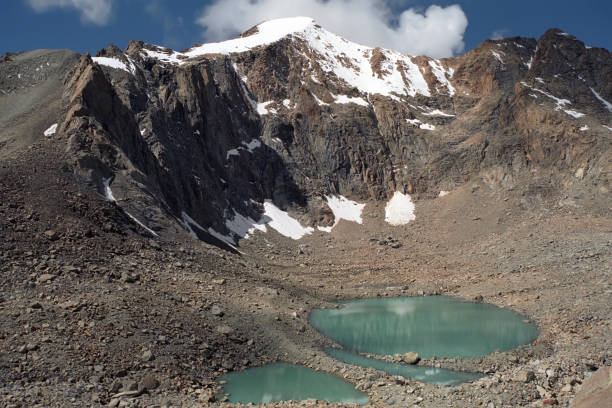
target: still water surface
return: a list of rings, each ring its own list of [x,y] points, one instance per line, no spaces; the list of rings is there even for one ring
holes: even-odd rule
[[[332,357],[345,363],[374,368],[384,371],[391,375],[398,375],[424,382],[448,385],[455,385],[481,378],[484,374],[459,372],[429,367],[390,363],[361,356],[358,352],[382,355],[403,354],[412,350],[423,357],[475,357],[489,354],[496,350],[505,351],[534,341],[538,334],[536,325],[518,314],[486,304],[465,302],[451,297],[433,296],[424,297],[365,299],[343,302],[340,309],[317,309],[310,314],[310,322],[315,328],[348,350],[328,349],[327,353]],[[263,403],[277,401],[316,399],[333,402],[368,404],[367,395],[355,389],[353,385],[331,374],[316,371],[306,367],[282,363],[276,363],[239,372],[229,373],[221,378],[227,382],[223,387],[223,393],[228,394],[231,403]]]
[[[228,393],[231,403],[252,403],[257,404],[277,401],[281,401],[314,399],[332,402],[367,404],[369,400],[366,394],[356,390],[353,385],[332,374],[316,371],[307,367],[283,363],[275,363],[269,365],[253,368],[240,372],[227,373],[222,379],[228,382],[223,387],[223,394]]]
[[[465,302],[454,298],[441,296],[364,299],[343,302],[340,309],[315,309],[310,316],[310,323],[319,331],[349,350],[382,355],[403,354],[410,351],[416,352],[422,357],[461,357],[468,358],[486,355],[498,350],[505,351],[533,341],[537,338],[538,332],[535,323],[525,321],[525,317],[489,304]]]

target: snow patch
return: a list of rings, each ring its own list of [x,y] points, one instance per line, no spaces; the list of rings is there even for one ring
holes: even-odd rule
[[[319,106],[329,106],[329,104],[321,100],[313,93],[312,95],[315,100]]]
[[[267,108],[267,106],[273,103],[275,101],[265,101],[267,102],[257,103],[256,108],[257,111],[259,115],[276,114],[276,110],[271,108]]]
[[[184,62],[178,57],[183,55],[173,50],[167,51],[161,47],[156,48],[160,51],[156,51],[144,49],[144,55],[140,54],[145,58],[148,57],[156,59],[163,62],[174,64],[181,64]]]
[[[124,210],[125,214],[129,217],[136,223],[140,226],[146,231],[154,236],[158,237],[159,235],[149,228],[135,217],[128,212]]]
[[[340,104],[345,104],[352,103],[363,106],[369,106],[369,103],[362,98],[360,97],[351,97],[344,95],[332,95],[335,101],[335,103]]]
[[[564,105],[571,104],[571,102],[570,101],[566,99],[558,98],[546,92],[531,86],[524,82],[521,82],[521,85],[540,93],[552,99],[556,102],[556,105],[555,110],[561,110]],[[565,112],[569,114],[571,113]]]
[[[193,219],[189,215],[183,211],[181,214],[182,218],[182,222],[185,227],[193,238],[199,239],[199,237],[195,231],[194,227],[198,229],[203,232],[207,233],[223,242],[233,248],[236,249],[234,246],[235,242],[231,237],[221,234],[211,228],[205,229],[201,226]]]
[[[491,50],[492,55],[503,65],[504,63],[499,53],[492,51]]]
[[[125,63],[120,60],[116,58],[104,57],[93,57],[92,59],[95,63],[112,68],[122,70],[128,73],[135,74],[135,67],[128,67]]]
[[[448,90],[449,96],[452,96],[456,93],[454,88],[446,76],[446,72],[443,68],[439,60],[430,60],[428,62],[431,68],[433,73],[440,83],[446,86]],[[452,72],[449,76],[452,77]]]
[[[110,177],[102,180],[104,188],[104,194],[106,199],[110,201],[115,202],[117,201],[114,196],[110,187],[110,184],[114,177]]]
[[[438,197],[443,197],[451,193],[448,191],[443,190],[439,192]]]
[[[56,123],[52,125],[47,129],[43,132],[44,136],[49,137],[53,135],[57,132],[58,124]]]
[[[228,159],[232,156],[240,156],[239,149],[241,148],[235,148],[227,151],[226,156],[226,160],[230,160]]]
[[[591,87],[590,89],[596,98],[605,106],[608,111],[612,112],[612,104],[607,101],[603,98]]]
[[[258,230],[263,232],[267,232],[266,226],[261,220],[258,222],[254,220],[249,217],[246,217],[236,212],[234,216],[231,220],[227,219],[225,223],[226,227],[233,233],[242,238],[247,238]]]
[[[255,149],[261,147],[262,145],[261,141],[258,139],[252,139],[252,140],[248,142],[243,141],[240,143],[244,146],[239,146],[239,147],[228,150],[226,154],[226,161],[227,159],[228,161],[231,156],[240,156],[240,150],[245,150],[249,152],[249,153],[253,153]]]
[[[431,130],[429,131],[435,130],[435,126],[430,124],[421,122],[419,119],[406,119],[407,123],[408,123],[414,126],[419,126],[420,129],[427,130]]]
[[[334,196],[326,196],[328,206],[333,212],[335,219],[334,226],[336,226],[340,221],[342,219],[355,222],[362,225],[362,220],[361,213],[366,204],[361,204],[346,198],[340,195],[336,195]],[[328,227],[318,227],[321,231],[321,228],[330,228]]]
[[[102,179],[103,184],[104,188],[104,192],[105,198],[109,201],[117,203],[117,201],[113,194],[112,189],[111,191],[110,185],[114,177],[110,177],[108,178]],[[156,237],[159,235],[145,225],[135,217],[126,211],[122,207],[122,211],[131,219],[149,233]]]
[[[436,109],[429,112],[424,112],[423,114],[427,116],[438,116],[449,117],[453,117],[456,115],[448,114],[438,109]]]
[[[587,125],[582,126],[579,130],[580,131],[585,131],[589,130],[589,126]]]
[[[252,140],[248,142],[244,142],[244,140],[242,143],[245,147],[248,152],[252,153],[254,150],[255,149],[261,147],[262,145],[261,141],[258,139],[252,139]]]
[[[415,207],[409,195],[396,191],[393,196],[388,202],[385,209],[385,221],[392,225],[404,225],[416,219],[414,213]]]
[[[602,125],[603,127],[611,131],[612,131],[612,127],[606,126],[607,125]]]
[[[433,131],[434,129],[435,131],[435,126],[427,123],[423,123],[419,125],[420,129]]]
[[[264,205],[264,217],[271,219],[267,224],[282,235],[297,240],[308,234],[310,234],[315,230],[311,227],[303,227],[297,220],[293,218],[286,212],[281,210],[273,204],[272,200],[265,200]]]
[[[585,116],[585,114],[578,112],[574,110],[567,109],[563,111],[565,112],[565,113],[575,118],[580,118]]]

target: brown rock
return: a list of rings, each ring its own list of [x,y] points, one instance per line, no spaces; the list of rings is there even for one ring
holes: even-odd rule
[[[143,378],[139,387],[148,390],[152,390],[156,388],[160,385],[159,381],[153,376],[152,375],[148,375]]]
[[[50,274],[41,274],[37,279],[37,283],[44,283],[52,280],[56,278],[56,275]]]
[[[572,408],[600,408],[610,406],[610,401],[612,401],[612,366],[603,366],[587,380],[583,384],[570,406]]]
[[[48,239],[52,241],[54,241],[58,239],[59,237],[56,231],[52,230],[48,230],[44,232],[44,236]]]

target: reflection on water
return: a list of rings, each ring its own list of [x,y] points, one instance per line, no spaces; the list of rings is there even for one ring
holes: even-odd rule
[[[350,350],[383,355],[402,354],[412,350],[423,357],[441,356],[470,358],[489,354],[496,350],[505,351],[531,342],[537,338],[537,328],[534,323],[524,323],[524,317],[488,304],[464,302],[450,297],[433,296],[429,297],[368,299],[345,302],[341,309],[318,309],[313,311],[310,317],[310,322],[316,329]]]
[[[228,382],[223,386],[223,394],[228,393],[231,403],[256,404],[280,401],[315,399],[329,402],[367,404],[369,400],[366,394],[356,390],[353,385],[331,374],[316,371],[306,367],[282,363],[276,363],[239,372],[228,373],[221,379]]]
[[[418,381],[432,383],[442,385],[457,385],[462,383],[472,381],[484,377],[484,374],[476,373],[459,372],[437,368],[413,365],[409,365],[390,363],[376,359],[372,359],[344,350],[330,348],[326,350],[327,354],[336,359],[344,362],[350,364],[374,368],[385,372],[390,375],[398,375],[406,378],[410,378]]]

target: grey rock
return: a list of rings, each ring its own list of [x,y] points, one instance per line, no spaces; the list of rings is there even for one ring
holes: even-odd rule
[[[415,352],[408,352],[404,354],[402,359],[405,363],[413,365],[418,363],[420,360],[420,356]]]
[[[227,335],[233,332],[233,330],[230,326],[226,325],[222,325],[217,327],[217,332],[224,335]]]
[[[150,375],[146,375],[142,380],[139,387],[148,390],[152,390],[157,388],[160,384],[159,382],[154,376]]]
[[[212,315],[217,316],[223,316],[224,314],[224,313],[218,305],[213,305],[210,310]]]

